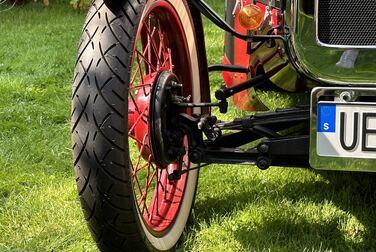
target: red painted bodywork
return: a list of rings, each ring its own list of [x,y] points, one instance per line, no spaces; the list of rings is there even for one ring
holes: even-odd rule
[[[230,64],[237,65],[249,68],[250,74],[242,73],[238,73],[222,72],[222,76],[225,84],[228,87],[236,86],[237,85],[256,75],[257,65],[250,65],[251,55],[247,53],[247,42],[238,38],[234,38],[233,45],[233,62],[229,61],[229,56],[225,54],[223,60],[223,64]],[[236,107],[243,110],[250,111],[256,111],[252,104],[252,100],[250,98],[249,91],[245,90],[233,96],[233,101]],[[246,34],[247,30],[241,26],[238,17],[240,8],[238,7],[235,13],[234,20],[234,28],[238,33]],[[271,17],[271,27],[276,27],[280,24],[279,17],[279,13],[277,9],[273,9]],[[260,3],[256,3],[265,13],[266,5]],[[242,2],[243,6],[253,2],[250,0],[243,0]],[[260,62],[261,65],[264,60]],[[225,41],[225,47],[227,42]],[[265,59],[266,61],[269,59]]]

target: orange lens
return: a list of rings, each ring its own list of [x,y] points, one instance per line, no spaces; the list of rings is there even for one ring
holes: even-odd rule
[[[257,30],[260,26],[262,22],[264,19],[264,14],[261,8],[256,5],[252,4],[248,4],[250,5],[243,6],[240,11],[238,16],[240,24],[246,29],[249,30]]]

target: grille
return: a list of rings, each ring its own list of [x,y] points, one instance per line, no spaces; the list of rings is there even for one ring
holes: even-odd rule
[[[376,0],[315,0],[318,1],[317,20],[317,32],[318,40],[322,43],[335,46],[364,47],[376,47]]]

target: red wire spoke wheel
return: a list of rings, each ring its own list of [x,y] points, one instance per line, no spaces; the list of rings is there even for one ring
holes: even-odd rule
[[[197,170],[186,171],[195,166],[190,163],[188,156],[188,139],[176,124],[177,116],[182,110],[172,105],[172,96],[188,97],[192,103],[209,101],[209,89],[207,79],[207,69],[200,14],[191,9],[185,0],[153,0],[147,1],[131,0],[105,2],[95,1],[88,14],[84,27],[78,53],[74,79],[72,101],[72,132],[74,161],[77,185],[83,211],[93,237],[102,251],[173,251],[183,232],[193,205],[197,184],[198,174]],[[191,114],[198,114],[203,112],[188,110],[182,111]],[[177,177],[171,175],[180,172],[184,173]]]

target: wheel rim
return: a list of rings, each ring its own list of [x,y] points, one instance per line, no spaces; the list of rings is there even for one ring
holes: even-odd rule
[[[183,174],[179,180],[170,181],[167,176],[180,167],[177,162],[161,167],[157,165],[154,159],[150,142],[150,108],[151,96],[154,84],[160,73],[168,71],[174,74],[183,85],[183,92],[186,96],[192,94],[190,64],[185,36],[180,21],[172,7],[163,0],[152,5],[142,20],[136,36],[128,99],[128,134],[130,154],[130,162],[133,178],[132,185],[139,213],[146,227],[155,235],[163,235],[173,224],[177,218],[187,184],[188,173]],[[187,154],[182,157],[182,170],[188,170],[189,164]],[[184,147],[187,153],[188,140],[184,137]]]

